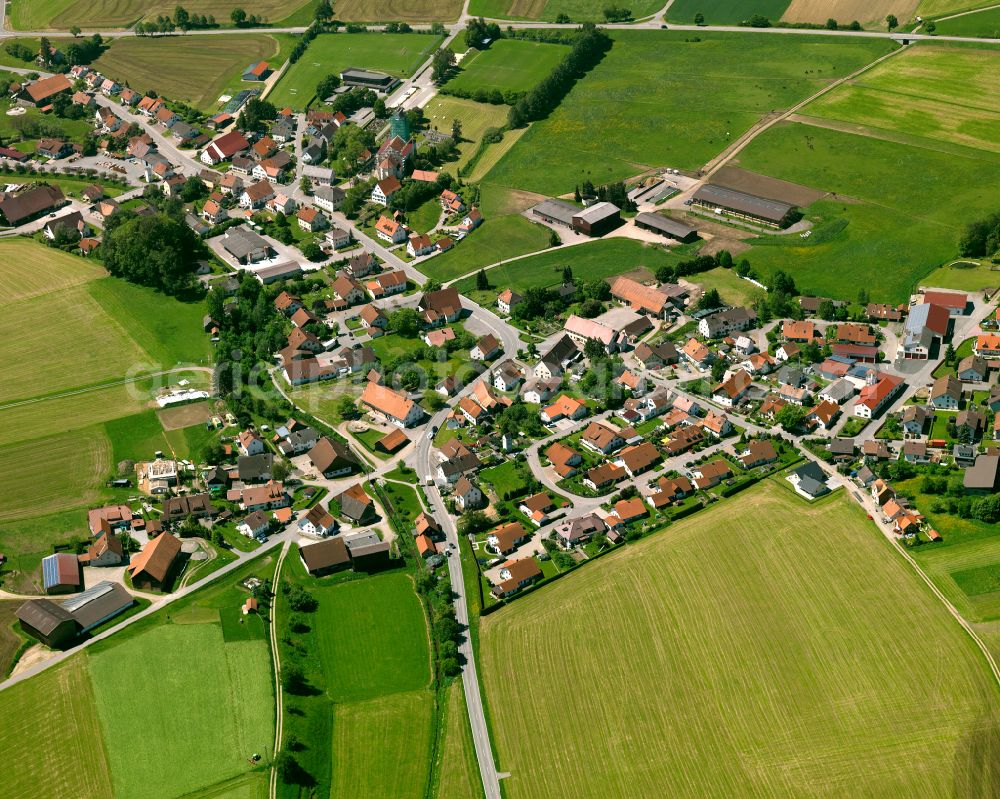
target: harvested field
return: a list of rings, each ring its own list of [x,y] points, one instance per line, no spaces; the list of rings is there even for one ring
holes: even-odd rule
[[[826,196],[825,192],[752,172],[731,166],[725,166],[713,176],[712,183],[717,184],[758,196],[787,202],[801,208],[805,207]]]
[[[111,799],[112,793],[106,754],[85,655],[78,655],[64,663],[0,693],[0,767],[4,799],[37,799],[41,796]]]
[[[87,505],[100,497],[99,487],[112,467],[112,449],[106,437],[96,427],[56,435],[0,448],[0,497],[4,497],[0,509],[0,521],[11,521]]]
[[[382,799],[387,796],[396,799],[423,799],[427,773],[434,700],[432,693],[424,689],[355,702],[335,705],[333,728],[333,775],[330,796],[357,799]]]
[[[0,295],[4,302],[13,303],[53,292],[103,277],[107,272],[96,262],[74,256],[52,248],[42,248],[29,239],[11,238],[0,243]]]
[[[943,45],[912,48],[808,105],[802,112],[804,116],[823,117],[969,147],[1000,152],[1000,99],[992,89],[1000,83],[1000,59],[995,51]]]
[[[885,28],[886,15],[893,14],[903,23],[912,18],[920,0],[792,0],[780,20],[790,22],[808,22],[821,24],[832,18],[844,25],[856,20],[866,27]]]
[[[966,796],[975,784],[990,784],[1000,720],[997,687],[980,653],[935,597],[843,492],[809,504],[782,484],[770,480],[520,600],[481,621],[482,670],[501,770],[512,773],[502,784],[510,799],[744,796]],[[903,680],[891,678],[899,662],[933,662],[940,679]],[[905,755],[915,739],[935,742],[916,759]]]
[[[673,22],[692,25],[696,14],[702,13],[707,25],[729,25],[738,24],[754,14],[760,14],[773,21],[779,20],[789,4],[789,0],[674,0],[667,12],[667,19]]]
[[[413,23],[438,21],[449,22],[457,20],[462,8],[462,0],[376,0],[338,0],[336,8],[337,18],[344,21],[395,21]]]
[[[174,430],[208,422],[211,415],[211,402],[205,401],[157,410],[156,414],[159,418],[164,430]]]
[[[26,30],[59,29],[67,30],[75,25],[90,30],[130,26],[141,19],[154,19],[160,15],[171,16],[177,4],[171,0],[11,0],[9,13],[11,24],[15,29]],[[240,0],[186,0],[184,7],[192,14],[212,14],[221,22],[229,23],[230,12],[237,7],[244,7],[271,22],[279,21],[310,1],[308,0],[255,0],[251,8]]]
[[[236,34],[223,36],[194,36],[150,38],[128,37],[119,39],[93,63],[102,73],[122,81],[127,80],[130,86],[140,92],[153,89],[163,96],[184,101],[204,110],[214,108],[218,97],[225,92],[248,87],[239,80],[243,69],[250,63],[261,60],[280,61],[284,44],[291,42],[292,37],[281,34]]]

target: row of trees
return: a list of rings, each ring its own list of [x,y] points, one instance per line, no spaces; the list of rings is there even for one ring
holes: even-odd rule
[[[508,127],[513,128],[522,127],[528,123],[545,117],[558,105],[577,80],[598,63],[611,46],[611,37],[588,22],[582,26],[578,37],[565,58],[542,80],[511,107],[508,116]]]

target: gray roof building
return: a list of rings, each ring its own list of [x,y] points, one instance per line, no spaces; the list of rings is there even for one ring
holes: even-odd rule
[[[795,206],[778,200],[767,199],[718,185],[707,184],[698,189],[692,199],[696,204],[719,208],[765,221],[771,224],[780,225],[788,216]]]
[[[636,215],[634,222],[637,227],[661,233],[677,240],[684,241],[697,234],[696,228],[657,213],[643,212]]]

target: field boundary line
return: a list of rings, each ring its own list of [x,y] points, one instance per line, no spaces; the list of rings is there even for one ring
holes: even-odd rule
[[[934,18],[934,21],[937,22],[949,20],[982,12],[1000,9],[1000,4],[994,4],[994,5],[962,11],[946,16]]]
[[[276,799],[277,785],[277,774],[275,764],[281,743],[283,730],[283,700],[280,676],[280,657],[277,645],[276,627],[277,601],[272,602],[270,630],[270,640],[272,651],[272,661],[275,684],[275,698],[276,716],[275,737],[273,749],[272,764],[269,776],[269,799]],[[281,568],[291,544],[290,538],[283,545],[276,563],[272,585],[272,591],[276,600],[278,596],[278,588]]]
[[[887,53],[849,74],[837,79],[783,112],[769,118],[762,119],[742,135],[722,153],[707,163],[701,171],[702,182],[706,182],[741,152],[760,135],[778,123],[785,120],[825,94],[856,78],[892,57],[907,50],[907,46],[899,46],[898,48]]]
[[[971,625],[943,593],[933,582],[916,561],[895,539],[891,537],[890,542],[908,562],[955,619],[977,645],[985,657],[996,682],[998,688],[1000,688],[1000,670],[992,654]]]

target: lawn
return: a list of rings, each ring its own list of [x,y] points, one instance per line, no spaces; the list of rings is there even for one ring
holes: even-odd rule
[[[482,470],[478,473],[481,479],[492,486],[500,498],[512,498],[518,496],[526,491],[529,485],[519,468],[516,461],[511,460],[497,466]]]
[[[468,719],[463,687],[460,681],[454,681],[445,691],[443,710],[444,718],[440,721],[443,738],[439,744],[438,758],[439,767],[436,799],[452,799],[458,797],[465,799],[481,799],[483,792],[475,751]]]
[[[476,280],[474,275],[459,281],[455,286],[459,291],[478,302],[493,305],[499,292],[508,287],[520,292],[537,287],[554,287],[562,282],[563,268],[568,265],[572,268],[574,277],[586,281],[599,280],[643,268],[652,274],[662,265],[674,264],[681,258],[658,246],[649,246],[632,239],[622,238],[610,238],[564,248],[553,248],[539,254],[506,263],[488,270],[487,275],[491,288],[486,291],[475,290]]]
[[[169,451],[170,447],[165,435],[164,430],[155,410],[149,409],[136,414],[108,421],[104,425],[105,432],[112,445],[112,461],[116,464],[124,460],[138,461],[151,459],[156,451]]]
[[[708,25],[736,25],[755,14],[759,14],[773,21],[780,19],[789,5],[790,0],[754,0],[750,3],[745,0],[677,0],[669,8],[667,14],[668,21],[683,24],[694,24],[695,14],[700,13],[704,16],[704,23]]]
[[[86,31],[129,26],[143,18],[154,19],[160,15],[172,16],[176,5],[172,0],[12,0],[8,14],[12,28],[21,30],[68,29],[77,25]],[[251,8],[239,0],[187,0],[183,6],[191,13],[214,15],[220,24],[230,25],[229,15],[233,8],[243,7],[271,22],[279,21],[301,7],[309,4],[311,0],[257,0]]]
[[[821,200],[806,209],[807,217],[814,221],[813,234],[808,240],[795,235],[760,237],[745,255],[760,274],[766,275],[778,269],[789,269],[800,291],[854,300],[860,287],[866,288],[873,301],[903,302],[917,283],[938,266],[953,259],[964,224],[993,210],[1000,181],[1000,160],[993,153],[956,146],[945,152],[932,145],[896,142],[798,123],[777,124],[750,144],[738,159],[743,168],[837,194],[836,198]]]
[[[22,114],[15,116],[8,116],[6,112],[10,107],[9,101],[4,99],[0,101],[0,134],[8,147],[17,142],[17,149],[27,153],[35,153],[36,141],[41,137],[60,137],[73,142],[82,143],[87,134],[92,130],[92,120],[87,117],[75,120],[62,118],[47,114],[36,108],[29,108]],[[52,183],[62,183],[62,180],[53,180]]]
[[[479,90],[522,93],[530,90],[553,71],[555,67],[571,50],[564,45],[513,39],[502,39],[495,42],[487,49],[482,51],[474,50],[461,61],[459,73],[446,84],[446,91],[475,92]]]
[[[892,45],[876,41],[832,41],[827,37],[713,33],[691,34],[656,31],[613,31],[614,46],[599,65],[577,83],[557,109],[546,119],[535,123],[487,175],[489,182],[549,194],[563,194],[587,178],[596,183],[619,180],[657,166],[698,169],[767,113],[790,106],[835,79],[887,52]]]
[[[106,754],[85,655],[78,655],[64,663],[0,693],[0,716],[4,721],[0,728],[0,771],[3,775],[3,794],[6,799],[36,799],[41,795],[109,799],[113,796]]]
[[[381,71],[403,78],[414,73],[440,43],[440,37],[418,34],[357,33],[353,34],[321,34],[310,43],[304,55],[287,70],[267,99],[279,107],[288,106],[302,110],[312,101],[317,83],[328,74],[340,72],[352,66]]]
[[[1000,38],[1000,8],[993,8],[975,13],[936,23],[938,32],[943,35]]]
[[[236,34],[223,36],[127,37],[119,39],[92,65],[104,74],[128,83],[133,89],[142,92],[152,88],[162,96],[183,101],[203,110],[214,109],[220,95],[254,87],[239,80],[243,70],[254,61],[266,60],[274,62],[276,68],[284,61],[295,37],[285,34]]]
[[[481,226],[449,251],[420,264],[420,270],[434,280],[447,281],[466,275],[481,267],[531,252],[542,250],[549,246],[549,234],[547,228],[529,221],[517,213],[493,218],[487,216]]]
[[[450,135],[454,121],[458,120],[461,126],[461,136],[458,144],[459,158],[453,165],[457,169],[465,165],[476,151],[485,131],[490,128],[501,128],[507,123],[508,106],[481,103],[461,98],[436,95],[422,108],[431,128]]]
[[[433,229],[437,224],[441,216],[441,207],[439,197],[433,197],[411,212],[407,213],[407,222],[416,232],[426,233]]]
[[[90,656],[90,666],[100,718],[111,765],[115,796],[124,799],[170,799],[247,772],[249,756],[256,752],[268,757],[274,744],[274,702],[269,648],[265,640],[224,641],[222,625],[213,622],[173,624],[162,620],[159,625]],[[133,685],[142,692],[142,703],[121,701],[123,685]],[[197,670],[191,670],[191,654],[197,652]],[[163,764],[183,764],[183,768],[163,769]]]
[[[806,106],[803,115],[833,119],[1000,153],[1000,97],[992,90],[1000,81],[1000,59],[995,51],[943,46],[921,46],[910,48]]]
[[[423,509],[415,489],[411,486],[387,481],[382,489],[388,497],[397,515],[405,526],[410,526]]]
[[[332,781],[330,797],[348,796],[363,799],[382,799],[387,796],[402,799],[424,799],[434,711],[434,695],[427,690],[416,690],[336,706],[333,722]]]
[[[997,690],[977,649],[919,579],[842,493],[810,505],[782,486],[768,481],[527,597],[480,621],[482,668],[500,769],[513,775],[503,782],[507,797],[546,797],[892,795],[947,796],[985,777],[972,750],[997,730]],[[894,679],[900,663],[932,663],[943,679]],[[907,757],[914,740],[933,741],[917,758]]]
[[[933,514],[935,528],[942,532],[944,546],[936,544],[921,546],[912,552],[922,567],[965,617],[973,622],[1000,619],[1000,538],[995,533],[985,538],[962,537],[962,533],[952,529],[956,525],[979,527],[986,534],[988,526],[975,521],[955,519],[953,524],[948,523],[952,518]],[[933,497],[927,497],[920,507],[922,512],[931,507]]]
[[[726,304],[752,306],[756,298],[764,293],[761,289],[749,282],[740,278],[734,270],[720,267],[692,276],[688,279],[698,284],[706,291],[713,289],[717,289]]]
[[[921,282],[928,286],[967,291],[993,290],[1000,286],[1000,269],[993,267],[987,260],[976,265],[977,262],[961,261],[950,265],[941,266],[930,274]]]

